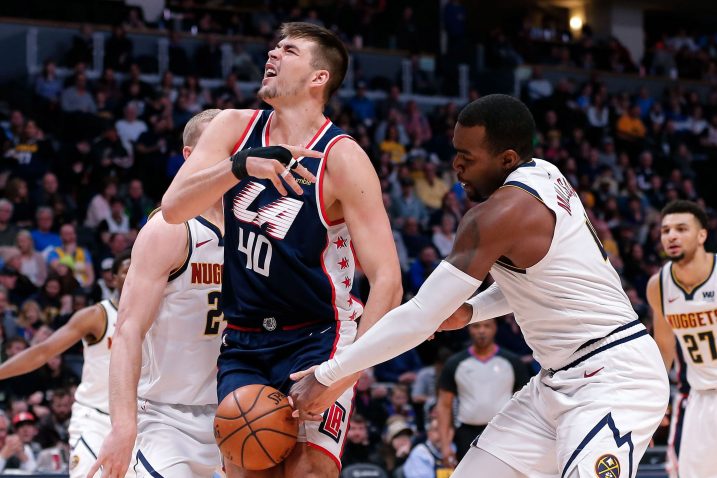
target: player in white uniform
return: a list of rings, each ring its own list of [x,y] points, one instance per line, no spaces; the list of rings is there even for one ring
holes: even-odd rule
[[[223,214],[220,201],[200,216],[178,225],[167,224],[160,211],[153,215],[140,232],[132,252],[133,259],[119,313],[120,317],[112,355],[111,396],[112,431],[103,445],[95,467],[103,466],[103,477],[121,477],[131,462],[138,477],[156,477],[179,478],[210,477],[221,465],[220,453],[213,435],[213,418],[217,407],[216,384],[216,364],[224,324],[220,304],[223,257]],[[185,127],[183,156],[187,159],[207,124],[221,111],[207,110],[192,118]],[[131,456],[135,434],[137,444],[135,455]]]
[[[687,368],[687,379],[690,389],[684,414],[684,419],[677,470],[680,477],[717,478],[717,390],[717,305],[715,297],[717,290],[717,275],[715,271],[715,254],[706,252],[704,245],[707,235],[707,215],[696,203],[679,200],[669,204],[662,210],[661,240],[669,260],[649,281],[647,290],[648,300],[653,310],[655,337],[668,370],[672,367],[675,356],[675,335],[680,346]]]
[[[108,401],[110,350],[114,333],[117,315],[117,299],[104,300],[98,304],[83,309],[74,314],[67,324],[56,331],[44,341],[21,352],[0,366],[0,380],[30,372],[44,365],[53,357],[64,352],[82,339],[84,361],[81,382],[76,391],[69,428],[71,452],[70,457],[70,478],[85,478],[99,450],[103,439],[110,431],[110,422]],[[128,252],[119,255],[114,261],[112,269],[118,295],[122,291],[125,277],[129,268],[130,257]],[[130,472],[126,476],[131,477],[135,475]]]
[[[434,270],[414,299],[390,312],[360,339],[312,371],[293,375],[295,380],[303,376],[291,392],[296,408],[308,416],[322,409],[335,392],[327,387],[346,375],[384,361],[420,344],[442,325],[446,328],[513,313],[543,370],[509,401],[490,423],[452,475],[457,478],[484,476],[503,478],[532,477],[634,477],[641,458],[666,409],[669,396],[668,381],[657,346],[638,319],[585,214],[577,194],[557,168],[546,161],[531,158],[535,124],[529,110],[519,101],[506,95],[489,95],[469,104],[460,114],[453,138],[457,154],[453,164],[469,198],[486,200],[467,212],[461,223],[451,255]],[[471,298],[489,271],[496,284]]]

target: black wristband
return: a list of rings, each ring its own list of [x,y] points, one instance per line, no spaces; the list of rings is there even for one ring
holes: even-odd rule
[[[246,163],[248,156],[259,157],[270,159],[274,159],[287,166],[292,162],[292,154],[290,150],[282,146],[270,146],[268,147],[260,147],[243,150],[236,153],[231,157],[232,165],[232,172],[237,179],[241,180],[248,176],[246,167]],[[295,162],[294,167],[299,164]]]

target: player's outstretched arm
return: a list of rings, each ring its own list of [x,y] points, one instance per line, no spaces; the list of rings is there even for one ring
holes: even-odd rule
[[[361,336],[386,313],[400,304],[402,295],[401,270],[388,216],[384,208],[379,180],[373,166],[363,149],[354,141],[341,140],[332,148],[327,163],[327,173],[335,196],[340,203],[345,220],[351,236],[351,241],[359,262],[371,286],[369,295],[359,324],[357,337]]]
[[[646,294],[650,306],[652,311],[654,338],[657,344],[668,372],[671,368],[676,354],[676,340],[672,329],[663,314],[662,307],[662,297],[660,287],[660,272],[651,277],[648,282]]]
[[[289,174],[284,173],[286,165],[276,159],[264,156],[244,156],[238,161],[231,161],[232,150],[240,134],[247,127],[253,113],[251,110],[224,110],[209,123],[191,154],[191,160],[185,162],[170,185],[162,200],[162,208],[166,222],[180,224],[200,214],[218,201],[228,190],[239,182],[238,176],[244,177],[249,176],[264,179],[270,179],[282,196],[287,194],[283,181],[298,194],[302,194],[302,190],[292,175],[296,173],[309,180],[315,180],[312,174],[300,165],[295,166],[294,172]],[[321,153],[285,145],[293,157],[305,156],[320,157]]]
[[[91,336],[100,339],[107,323],[103,319],[103,312],[100,306],[96,305],[81,310],[74,314],[68,323],[49,336],[46,340],[19,353],[0,365],[0,380],[5,379],[30,372],[46,364],[49,359],[67,350],[84,337]]]
[[[93,477],[99,467],[103,467],[102,478],[123,478],[129,466],[136,436],[137,390],[141,366],[142,352],[141,347],[145,336],[157,314],[170,273],[184,262],[187,252],[187,226],[167,224],[160,212],[153,216],[140,232],[133,247],[130,267],[122,291],[118,316],[118,323],[114,334],[110,366],[110,412],[112,428],[102,445],[101,449],[88,477]]]
[[[447,260],[442,262],[427,279],[414,298],[390,312],[353,344],[316,368],[313,374],[296,373],[291,376],[293,380],[302,379],[293,386],[290,392],[296,408],[307,413],[320,413],[329,386],[347,376],[390,359],[418,345],[435,332],[443,321],[473,295],[495,261],[502,255],[508,256],[521,239],[530,233],[551,239],[554,229],[554,218],[548,209],[527,194],[514,188],[507,188],[497,192],[487,201],[469,211],[461,221],[454,246]],[[508,230],[513,233],[508,235],[502,233]]]

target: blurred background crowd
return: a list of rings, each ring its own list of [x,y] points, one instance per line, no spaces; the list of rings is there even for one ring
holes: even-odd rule
[[[162,4],[153,20],[146,18],[144,8],[110,1],[118,10],[104,44],[104,65],[100,74],[90,74],[96,31],[109,28],[101,21],[78,24],[69,49],[45,59],[38,73],[8,80],[0,88],[0,357],[3,361],[29,346],[43,341],[81,308],[113,295],[112,258],[131,244],[181,164],[181,131],[188,119],[205,108],[262,108],[249,85],[263,77],[266,49],[275,41],[274,32],[283,21],[310,21],[336,30],[353,50],[394,49],[410,61],[393,75],[376,75],[356,62],[347,92],[332,99],[325,113],[364,148],[378,172],[403,271],[405,298],[410,298],[451,248],[458,222],[471,205],[452,173],[452,133],[462,104],[494,90],[480,81],[479,65],[495,73],[523,66],[525,73],[514,92],[529,105],[538,125],[534,156],[556,163],[576,189],[639,317],[649,326],[651,319],[645,298],[646,282],[665,259],[660,244],[659,210],[672,199],[683,198],[699,202],[710,214],[708,250],[717,250],[717,189],[712,184],[717,165],[717,33],[679,26],[647,33],[643,58],[634,58],[620,41],[585,24],[577,31],[549,15],[538,23],[530,14],[479,34],[470,26],[470,6],[458,0],[416,6],[411,2],[368,0],[321,2],[268,1],[248,2],[186,0]],[[361,376],[343,464],[370,462],[397,476],[433,476],[449,445],[441,443],[439,418],[456,428],[457,452],[461,427],[474,436],[490,418],[489,412],[471,420],[460,408],[461,394],[494,408],[539,369],[511,315],[470,330],[438,334],[435,339]],[[38,371],[0,383],[0,465],[9,468],[52,470],[58,456],[66,464],[67,427],[74,390],[83,365],[80,343]],[[503,360],[510,365],[491,385],[467,391],[458,378],[467,351],[480,361]],[[169,41],[169,60],[163,71],[153,58],[134,52],[133,36],[127,33],[158,32]],[[669,83],[659,91],[645,86],[627,90],[610,87],[604,76],[616,73],[699,81]],[[34,10],[37,1],[22,7],[2,5],[2,15],[67,21],[57,6]],[[466,63],[471,72],[467,96],[458,101],[456,64]],[[259,39],[267,48],[257,54],[245,48],[244,37]],[[568,73],[557,78],[544,75],[545,67],[565,67]],[[192,55],[182,44],[187,36],[202,39]],[[222,45],[233,49],[231,67],[223,66]],[[657,446],[666,442],[668,418],[655,437]],[[410,69],[412,95],[404,95],[406,68]],[[430,52],[436,66],[427,71],[421,57]],[[421,102],[422,95],[446,98],[439,103]],[[368,284],[357,280],[360,295],[366,297]]]

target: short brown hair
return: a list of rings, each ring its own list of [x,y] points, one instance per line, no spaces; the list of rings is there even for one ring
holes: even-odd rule
[[[184,146],[195,147],[201,135],[200,126],[205,123],[208,123],[218,115],[222,111],[219,109],[207,109],[197,114],[190,119],[185,126],[182,137]]]
[[[312,68],[329,70],[330,77],[327,85],[325,98],[326,102],[340,87],[345,77],[348,67],[348,50],[338,36],[328,29],[307,22],[290,22],[282,24],[279,31],[281,38],[288,38],[307,39],[316,43],[319,47],[313,50]]]

